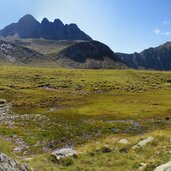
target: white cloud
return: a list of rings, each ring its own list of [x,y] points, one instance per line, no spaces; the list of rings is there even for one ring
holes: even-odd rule
[[[171,35],[171,31],[165,32],[163,32],[159,29],[155,29],[154,32],[156,35],[161,35],[170,36]]]
[[[166,35],[171,35],[171,32],[164,32],[161,34]]]
[[[162,32],[158,29],[156,29],[155,28],[154,33],[158,35],[159,34]]]
[[[170,22],[166,20],[162,22],[164,23],[163,24],[169,25],[170,23]]]

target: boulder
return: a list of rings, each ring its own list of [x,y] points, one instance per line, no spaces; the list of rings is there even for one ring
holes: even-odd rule
[[[58,160],[63,159],[61,158],[66,158],[74,156],[78,154],[79,153],[71,148],[64,148],[56,150],[50,154],[53,156]]]
[[[13,159],[2,153],[0,153],[0,171],[29,171],[29,169],[25,166],[20,165],[18,162]]]
[[[148,137],[148,138],[141,141],[137,144],[133,146],[133,149],[138,149],[136,148],[147,146],[145,145],[153,141],[154,139],[154,137],[150,137],[152,136]]]
[[[167,163],[157,167],[157,168],[154,169],[154,171],[171,171],[171,161]]]
[[[118,142],[121,144],[128,144],[130,142],[126,139],[122,139]]]

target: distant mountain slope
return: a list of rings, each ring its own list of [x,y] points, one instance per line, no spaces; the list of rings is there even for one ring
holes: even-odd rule
[[[59,52],[56,56],[54,54],[55,59],[58,60],[58,63],[63,66],[66,66],[74,68],[79,68],[98,69],[102,68],[105,69],[122,69],[127,68],[125,63],[121,60],[119,58],[109,47],[104,44],[97,41],[88,41],[84,42],[78,42],[73,45],[70,46],[65,48]]]
[[[50,58],[46,56],[28,48],[17,45],[13,43],[7,42],[0,40],[0,62],[3,63],[8,63],[15,64],[33,65],[40,66],[47,65],[51,63],[55,64]]]
[[[109,47],[99,42],[95,41],[55,41],[35,39],[27,39],[23,40],[13,40],[12,42],[0,41],[0,62],[9,62],[15,64],[19,64],[40,66],[45,65],[50,67],[52,66],[56,67],[59,66],[72,68],[99,69],[123,69],[127,68],[126,64],[121,60],[119,58]],[[45,47],[44,54],[40,53]]]
[[[32,49],[39,52],[40,53],[47,55],[51,55],[49,56],[56,54],[60,51],[67,47],[68,47],[75,44],[75,43],[82,42],[84,41],[82,40],[72,40],[74,41],[68,40],[63,40],[59,41],[43,39],[5,39],[18,45],[19,45]]]
[[[129,67],[137,69],[143,69],[160,70],[171,70],[171,42],[168,42],[158,47],[154,48],[150,48],[145,50],[140,53],[129,54],[117,53],[117,54],[120,58],[126,62]]]
[[[28,14],[21,18],[17,23],[13,23],[7,26],[3,29],[0,31],[0,35],[4,37],[11,36],[17,36],[20,38],[41,38],[55,40],[92,40],[91,37],[90,37],[82,31],[80,30],[76,24],[69,24],[64,25],[59,19],[55,19],[54,22],[49,22],[48,19],[44,18],[42,22],[40,23],[32,16]]]

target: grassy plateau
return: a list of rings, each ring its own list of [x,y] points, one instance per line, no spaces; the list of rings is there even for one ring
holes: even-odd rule
[[[65,69],[60,68],[56,69],[10,66],[0,66],[0,99],[5,99],[10,107],[10,111],[9,118],[0,117],[0,151],[7,154],[21,162],[26,163],[31,168],[36,171],[56,171],[61,170],[82,171],[131,171],[138,170],[140,163],[147,163],[146,171],[152,171],[157,166],[171,160],[171,72],[142,71],[130,70],[87,70]],[[55,149],[68,146],[72,147],[79,152],[78,158],[68,158],[55,163],[51,161],[50,154]],[[155,140],[144,147],[134,150],[131,147],[141,140],[149,136],[153,136]],[[19,152],[14,153],[14,149],[19,146],[19,139],[25,148]],[[96,149],[103,149],[105,144],[114,150],[108,153]],[[124,138],[128,139],[129,143],[125,145],[120,144],[119,140]]]

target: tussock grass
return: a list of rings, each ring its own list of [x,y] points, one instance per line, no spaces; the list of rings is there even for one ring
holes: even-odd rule
[[[0,66],[0,99],[6,99],[12,106],[11,110],[22,117],[15,119],[15,123],[12,127],[4,123],[0,125],[0,134],[4,137],[11,137],[15,135],[23,138],[26,143],[29,147],[29,153],[20,155],[27,157],[33,156],[34,160],[26,161],[36,170],[115,170],[119,171],[136,170],[140,163],[144,162],[148,164],[147,170],[154,168],[158,163],[162,163],[170,159],[170,154],[159,148],[169,145],[169,141],[171,124],[169,118],[171,118],[171,85],[170,80],[171,76],[170,72],[141,71],[129,70],[78,70],[64,69],[60,68],[56,69],[25,67],[9,66]],[[51,150],[62,147],[67,145],[76,147],[81,153],[78,159],[70,159],[57,164],[52,163],[49,159],[49,153],[42,151],[45,147]],[[131,146],[149,135],[155,136],[155,141],[147,146],[146,148],[135,151],[131,150]],[[4,145],[4,141],[0,141],[0,149],[10,155],[12,154],[12,148],[17,144],[8,144]],[[96,152],[96,148],[101,148],[105,143],[114,149],[114,152],[105,154]],[[131,142],[124,147],[117,142],[122,138],[126,138]],[[64,166],[70,163],[70,166]]]

